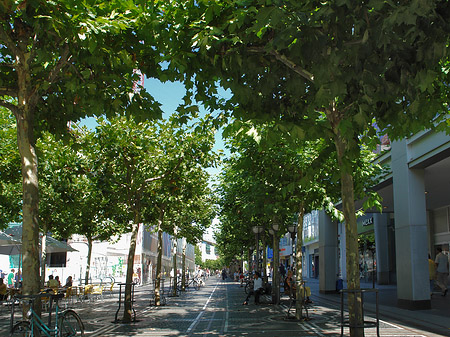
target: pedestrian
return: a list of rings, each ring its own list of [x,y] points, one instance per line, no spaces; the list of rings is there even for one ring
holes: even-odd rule
[[[14,288],[15,269],[11,269],[11,271],[8,275],[8,288]]]
[[[54,278],[58,283],[58,287],[61,287],[61,283],[59,277],[60,276],[55,276],[55,278]]]
[[[279,268],[280,274],[281,275],[283,280],[285,279],[286,275],[286,271],[285,267],[283,263],[281,263]]]
[[[15,288],[21,288],[22,286],[22,275],[20,269],[19,269],[15,275]]]
[[[436,265],[434,261],[431,258],[430,253],[428,256],[429,271],[430,287],[430,296],[434,295],[433,294],[434,287],[436,278]]]
[[[241,270],[239,275],[240,283],[240,287],[243,287],[244,278],[244,274]]]
[[[448,290],[447,287],[448,278],[449,270],[449,264],[448,257],[442,253],[442,248],[438,247],[437,250],[438,254],[436,255],[435,262],[437,267],[436,272],[436,281],[437,285],[441,288],[442,292],[442,296],[446,296]]]
[[[296,298],[296,287],[295,283],[293,279],[293,271],[289,270],[287,275],[284,281],[284,285],[285,293],[287,293],[294,298]],[[306,296],[305,303],[312,303],[312,300],[310,299],[311,293],[311,288],[303,285],[301,287],[301,296],[303,299],[305,295]]]
[[[260,278],[260,273],[257,271],[256,271],[254,276],[254,280],[253,289],[250,290],[243,304],[244,305],[248,305],[248,301],[252,294],[255,298],[255,304],[259,304],[259,298],[263,290],[262,278]]]

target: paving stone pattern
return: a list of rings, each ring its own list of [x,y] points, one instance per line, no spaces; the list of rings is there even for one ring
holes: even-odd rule
[[[302,321],[286,318],[289,301],[287,297],[283,297],[280,305],[271,305],[269,296],[262,296],[260,305],[255,305],[252,297],[247,305],[242,305],[246,295],[243,288],[236,283],[211,277],[200,290],[188,292],[176,297],[168,297],[166,305],[159,307],[150,305],[151,295],[149,286],[136,287],[135,306],[137,321],[131,324],[113,323],[118,306],[118,296],[116,291],[112,296],[106,295],[101,299],[79,303],[75,302],[72,306],[80,315],[86,328],[86,336],[196,336],[206,337],[211,336],[285,337],[294,336],[341,336],[339,303],[313,292],[312,298],[314,302],[309,312],[310,320]],[[401,317],[393,319],[383,317],[380,323],[380,336],[425,336],[429,337],[450,335],[428,332],[422,328],[401,322]],[[0,336],[9,336],[9,307],[2,305],[0,313]],[[376,336],[376,328],[367,328],[365,336]],[[348,329],[344,329],[345,336],[349,336]],[[374,319],[372,314],[368,313],[368,319]],[[123,314],[122,310],[118,316],[120,320]]]

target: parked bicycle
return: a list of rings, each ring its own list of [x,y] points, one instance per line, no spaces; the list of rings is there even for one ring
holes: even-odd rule
[[[30,308],[27,313],[27,320],[20,321],[14,324],[14,305],[12,306],[11,313],[11,336],[34,337],[32,336],[61,337],[67,337],[84,336],[84,326],[79,316],[74,310],[70,309],[62,311],[59,308],[59,300],[64,297],[65,293],[52,294],[47,292],[43,292],[36,295],[16,295],[13,303],[17,301],[23,303],[28,303]],[[38,298],[48,298],[49,300],[48,324],[45,323],[33,309],[33,303]],[[55,325],[52,327],[52,303],[55,302]]]
[[[186,291],[191,290],[189,289],[199,290],[202,285],[204,285],[204,282],[198,277],[193,277],[186,281],[185,288]],[[180,282],[180,288],[181,286],[181,280]]]
[[[252,279],[247,279],[245,284],[245,293],[248,294],[249,294],[252,289],[253,291],[254,284],[254,280]]]

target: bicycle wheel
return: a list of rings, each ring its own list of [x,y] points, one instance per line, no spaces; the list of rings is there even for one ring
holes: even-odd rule
[[[10,336],[19,337],[26,337],[31,336],[31,327],[29,322],[25,321],[20,321],[14,325],[11,333]]]
[[[59,337],[65,337],[84,336],[84,326],[78,314],[70,309],[63,312],[60,320],[59,321],[59,327],[58,325],[59,333]]]
[[[198,281],[194,280],[192,284],[192,285],[195,290],[199,290],[199,285]]]
[[[248,294],[253,287],[253,282],[247,282],[245,286],[245,293]]]

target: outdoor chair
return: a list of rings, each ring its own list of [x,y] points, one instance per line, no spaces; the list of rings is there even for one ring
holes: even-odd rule
[[[103,285],[97,285],[92,287],[91,296],[92,300],[99,299],[103,300]]]
[[[114,285],[116,283],[112,282],[111,282],[110,286],[107,287],[103,289],[103,292],[109,294],[110,297],[112,297]]]

